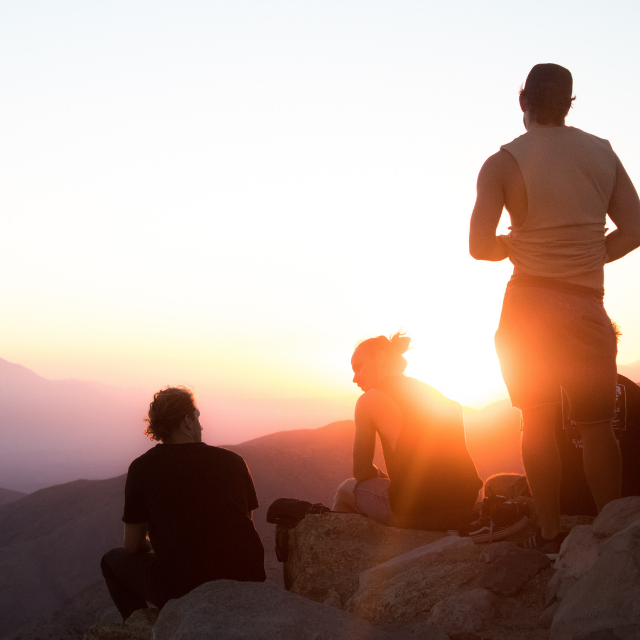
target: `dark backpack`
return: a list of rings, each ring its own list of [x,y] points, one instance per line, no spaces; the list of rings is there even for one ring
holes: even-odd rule
[[[289,530],[295,528],[298,523],[308,514],[318,514],[330,512],[332,511],[321,503],[317,503],[313,504],[307,501],[287,498],[279,498],[274,501],[268,509],[266,518],[267,522],[276,525],[276,553],[278,561],[285,563],[288,558],[288,536]],[[288,590],[290,586],[286,570],[283,566],[285,586]]]

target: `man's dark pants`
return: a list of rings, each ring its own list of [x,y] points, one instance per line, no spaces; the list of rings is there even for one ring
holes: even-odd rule
[[[131,554],[122,547],[111,549],[104,555],[101,561],[101,568],[110,594],[123,619],[126,620],[135,610],[147,608],[148,602],[160,608],[166,603],[166,599],[163,595],[156,578],[154,568],[157,560],[154,552],[143,552],[135,554]]]

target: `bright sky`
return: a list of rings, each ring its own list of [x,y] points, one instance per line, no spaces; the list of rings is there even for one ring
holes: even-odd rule
[[[364,337],[406,329],[414,340],[409,372],[465,404],[479,407],[505,394],[492,342],[511,265],[475,262],[467,254],[468,219],[474,202],[476,173],[487,156],[524,131],[516,96],[533,63],[558,62],[572,70],[577,101],[568,123],[610,140],[635,183],[640,186],[640,127],[637,116],[640,4],[634,0],[605,2],[457,2],[328,0],[180,2],[0,0],[0,279],[0,356],[51,378],[79,378],[119,385],[155,388],[170,383],[191,383],[199,393],[286,397],[354,394],[349,363],[354,344]],[[639,251],[606,269],[606,307],[623,329],[619,363],[640,360],[640,299],[638,295]]]

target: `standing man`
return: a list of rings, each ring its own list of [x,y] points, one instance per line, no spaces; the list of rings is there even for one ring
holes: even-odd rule
[[[598,511],[620,495],[621,469],[620,452],[612,428],[616,396],[616,335],[604,307],[604,264],[621,258],[640,245],[640,203],[637,192],[609,142],[564,124],[573,100],[572,73],[557,64],[537,64],[531,70],[519,98],[526,133],[507,144],[485,162],[478,176],[477,197],[470,224],[470,253],[477,260],[499,261],[508,257],[515,267],[506,291],[495,342],[502,372],[513,405],[522,410],[523,427],[522,444],[523,461],[541,527],[524,545],[555,554],[562,540],[559,528],[560,459],[554,430],[562,386],[568,395],[570,419],[576,423],[582,437],[584,471]],[[506,236],[495,236],[504,207],[511,217],[511,232]],[[606,213],[618,228],[605,236]]]
[[[191,392],[183,387],[168,387],[156,393],[149,407],[146,435],[161,442],[131,463],[126,480],[124,515],[124,546],[110,550],[102,559],[101,568],[114,603],[125,621],[136,609],[146,608],[148,601],[160,608],[171,598],[179,598],[203,583],[214,580],[265,581],[264,549],[252,521],[252,512],[258,505],[252,478],[242,457],[228,450],[207,445],[201,441],[200,415]]]

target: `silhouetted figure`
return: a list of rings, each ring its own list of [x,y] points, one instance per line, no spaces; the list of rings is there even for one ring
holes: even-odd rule
[[[403,355],[410,345],[410,339],[398,333],[389,339],[383,336],[365,340],[357,346],[351,360],[354,376],[353,381],[365,392],[357,401],[355,412],[355,436],[353,450],[353,478],[344,482],[337,491],[333,511],[360,513],[389,525],[438,530],[463,528],[468,522],[482,484],[466,446],[461,406],[426,384],[404,375],[407,363]],[[379,470],[373,463],[377,434],[381,443],[388,475]]]
[[[161,608],[168,599],[181,597],[203,583],[218,579],[246,581],[265,581],[264,549],[250,517],[258,505],[252,478],[242,457],[228,450],[207,445],[201,441],[200,412],[189,389],[178,387],[164,389],[156,393],[149,408],[147,436],[161,442],[131,463],[126,480],[124,515],[124,546],[110,550],[102,559],[101,567],[110,593],[123,619],[149,602]]]
[[[554,430],[562,386],[570,403],[569,415],[581,433],[585,474],[598,510],[620,495],[620,452],[611,427],[614,411],[617,375],[616,366],[616,336],[603,305],[604,287],[604,264],[619,259],[640,245],[640,202],[634,186],[609,142],[564,124],[572,102],[572,75],[567,69],[555,64],[534,65],[519,96],[526,133],[505,145],[485,162],[478,177],[477,198],[470,225],[470,254],[478,260],[500,261],[508,257],[515,267],[506,291],[499,325],[495,339],[502,372],[513,405],[523,411],[522,459],[542,528],[526,542],[526,546],[553,552],[560,546],[559,511],[560,460]],[[512,219],[508,236],[495,236],[504,207]],[[618,228],[605,237],[607,212]]]

